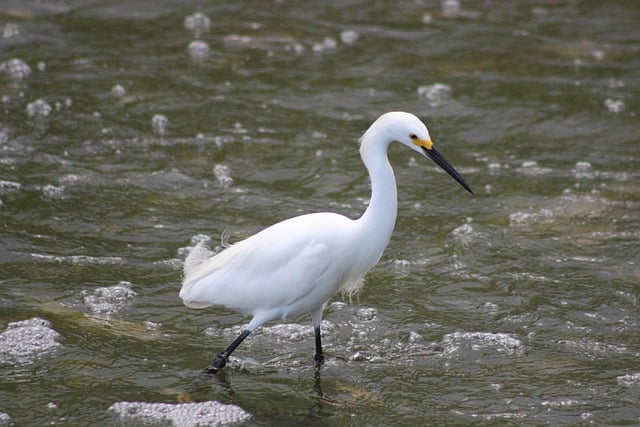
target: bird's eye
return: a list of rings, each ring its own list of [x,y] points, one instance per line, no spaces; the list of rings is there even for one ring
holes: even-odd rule
[[[410,137],[412,140],[416,140],[418,139],[417,135],[412,133],[411,135],[410,133]]]

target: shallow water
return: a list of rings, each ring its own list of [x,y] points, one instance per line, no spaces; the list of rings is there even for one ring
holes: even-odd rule
[[[640,424],[640,309],[640,159],[638,155],[638,95],[640,87],[640,6],[634,1],[600,2],[416,2],[396,3],[324,2],[302,6],[287,2],[216,3],[157,1],[0,2],[0,424],[108,425],[149,421],[188,426],[194,409],[219,420],[213,401],[229,404],[226,416],[249,414],[247,425],[403,425],[491,423],[502,424]],[[219,250],[222,237],[232,243],[285,217],[328,209],[355,217],[367,206],[368,180],[357,153],[357,138],[380,113],[391,110],[408,110],[424,118],[441,152],[460,170],[477,194],[470,196],[431,163],[395,146],[390,151],[399,187],[399,212],[395,233],[379,265],[368,275],[362,292],[351,300],[336,295],[325,311],[322,327],[328,362],[317,377],[312,366],[313,332],[308,317],[291,324],[270,323],[244,342],[225,371],[215,379],[199,380],[201,369],[238,334],[249,319],[225,309],[189,310],[178,298],[184,258],[199,241]],[[177,404],[187,391],[197,408]]]

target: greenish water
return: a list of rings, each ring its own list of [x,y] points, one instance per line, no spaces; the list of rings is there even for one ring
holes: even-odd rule
[[[7,338],[10,323],[35,318],[47,320],[51,346],[27,348],[23,357],[12,356],[9,338],[0,341],[0,411],[12,425],[116,425],[122,422],[108,407],[122,401],[178,403],[178,392],[189,391],[192,400],[231,403],[251,414],[248,425],[611,424],[640,425],[640,213],[639,100],[640,86],[640,5],[634,1],[547,2],[461,2],[456,12],[453,2],[267,2],[75,1],[27,2],[0,1],[0,314],[0,330]],[[399,186],[399,211],[395,233],[379,265],[368,275],[362,292],[351,301],[336,296],[325,311],[323,326],[327,363],[317,378],[313,368],[313,332],[308,317],[290,325],[269,324],[244,342],[223,375],[197,383],[200,372],[250,319],[220,307],[199,312],[184,307],[178,297],[185,254],[199,240],[209,238],[214,249],[224,232],[231,243],[279,220],[302,213],[330,210],[357,217],[369,198],[368,178],[357,153],[357,138],[379,114],[392,110],[411,111],[425,120],[438,147],[476,191],[472,197],[430,163],[397,146],[390,153]],[[211,19],[209,28],[184,23],[198,10]],[[12,61],[23,60],[31,73]]]

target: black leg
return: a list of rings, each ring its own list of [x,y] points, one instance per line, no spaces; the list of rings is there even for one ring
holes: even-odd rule
[[[324,364],[324,358],[322,350],[321,340],[321,336],[320,327],[316,327],[314,328],[315,336],[315,341],[316,351],[314,357],[314,359],[316,363],[316,367],[318,368],[322,365]]]
[[[231,344],[231,345],[215,358],[211,367],[207,371],[208,374],[216,374],[220,369],[224,368],[227,362],[230,355],[242,342],[251,332],[250,330],[244,330]]]

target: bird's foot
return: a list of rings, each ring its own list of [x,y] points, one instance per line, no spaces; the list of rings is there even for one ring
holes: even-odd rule
[[[207,370],[207,374],[213,375],[226,366],[227,360],[225,356],[221,354],[216,357],[211,367]]]

